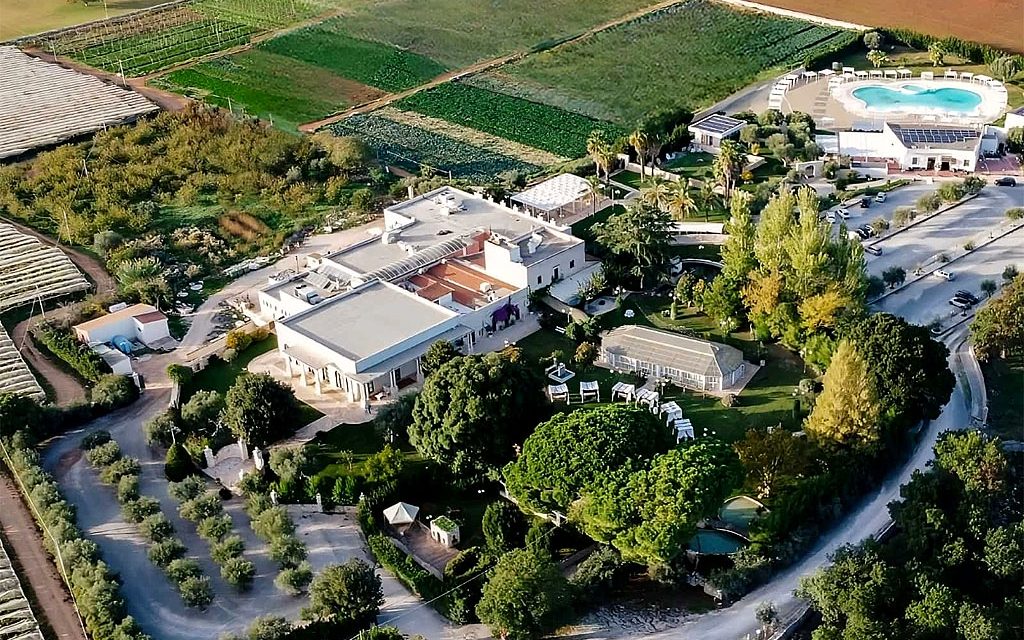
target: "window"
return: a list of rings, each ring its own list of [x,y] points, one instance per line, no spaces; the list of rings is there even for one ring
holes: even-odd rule
[[[542,275],[538,275],[537,278],[537,284],[542,284],[542,280],[543,276]]]
[[[569,264],[569,268],[571,269],[575,267],[575,262],[574,260],[570,260]],[[966,161],[965,162],[966,164]]]

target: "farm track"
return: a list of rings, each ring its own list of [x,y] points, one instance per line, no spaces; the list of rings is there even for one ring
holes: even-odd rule
[[[0,523],[8,551],[19,566],[18,576],[32,593],[34,613],[49,625],[55,637],[61,640],[87,640],[71,598],[51,558],[46,554],[42,537],[12,478],[6,474],[0,474]]]
[[[425,83],[401,92],[393,93],[354,107],[320,120],[300,125],[299,131],[309,133],[354,115],[368,113],[425,90],[451,81],[455,78],[482,73],[526,57],[530,52],[519,52],[481,61],[460,69],[444,73]],[[577,43],[605,30],[610,29],[682,3],[687,0],[663,0],[663,1],[595,26],[565,40],[548,50],[552,51]]]
[[[29,327],[34,321],[33,316],[16,325],[11,332],[11,337],[22,355],[36,371],[40,375],[47,381],[54,391],[54,402],[59,406],[66,406],[85,399],[85,392],[78,380],[58,367],[38,350],[31,339],[26,338]],[[113,279],[96,259],[84,253],[65,246],[59,246],[49,237],[31,228],[5,218],[0,218],[4,222],[12,225],[21,232],[36,238],[46,245],[58,247],[93,283],[98,294],[116,291],[116,284]]]

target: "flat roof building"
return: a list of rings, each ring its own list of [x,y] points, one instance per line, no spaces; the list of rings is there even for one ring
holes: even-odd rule
[[[852,158],[887,162],[903,170],[936,170],[973,172],[979,157],[984,149],[985,133],[982,129],[958,126],[919,124],[900,124],[886,122],[876,131],[842,131],[838,133],[838,153]]]
[[[711,114],[688,126],[688,130],[692,135],[694,144],[704,151],[714,153],[720,148],[722,140],[737,134],[747,123],[743,120],[720,114]]]
[[[676,386],[715,391],[729,390],[741,378],[746,367],[742,352],[731,346],[688,337],[676,333],[635,325],[625,325],[611,330],[602,336],[599,361],[610,368],[634,371],[648,377],[668,377]]]

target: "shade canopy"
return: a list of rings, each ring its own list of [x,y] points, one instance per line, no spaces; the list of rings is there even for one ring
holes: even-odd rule
[[[586,179],[570,173],[564,173],[540,183],[512,197],[511,200],[545,212],[554,211],[574,202],[589,193],[590,185]]]
[[[403,502],[399,502],[384,510],[383,515],[390,525],[404,525],[413,523],[418,515],[419,507]]]

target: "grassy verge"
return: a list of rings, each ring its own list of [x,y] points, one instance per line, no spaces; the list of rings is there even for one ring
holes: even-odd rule
[[[991,432],[1006,440],[1024,440],[1024,357],[1019,356],[1006,359],[994,359],[982,366],[988,394],[989,409],[988,416],[988,427]]]

